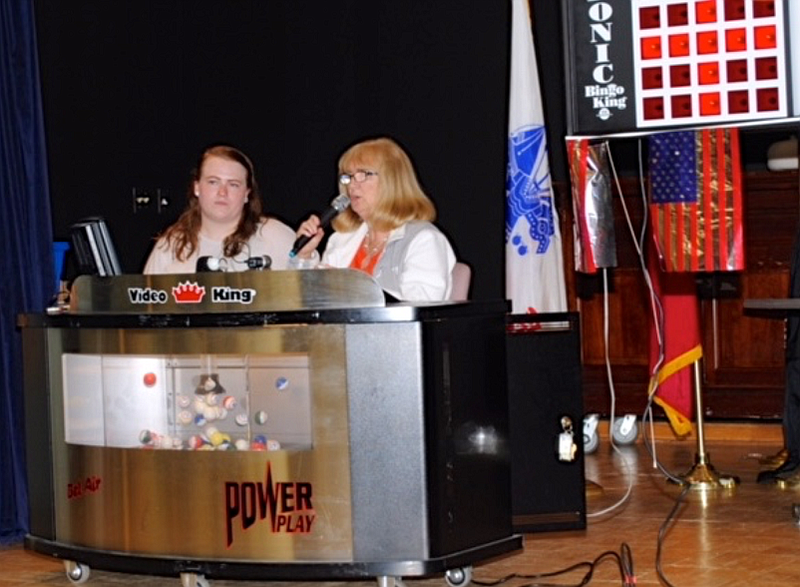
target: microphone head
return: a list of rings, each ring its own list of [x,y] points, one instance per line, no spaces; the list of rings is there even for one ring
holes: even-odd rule
[[[349,207],[350,203],[350,198],[345,194],[340,194],[332,201],[331,206],[340,213]]]
[[[272,258],[268,255],[263,255],[259,256],[253,257],[248,258],[246,262],[249,269],[254,270],[267,270],[271,268]]]
[[[195,271],[198,273],[203,272],[213,272],[220,271],[220,260],[216,258],[209,256],[202,256],[197,259]]]

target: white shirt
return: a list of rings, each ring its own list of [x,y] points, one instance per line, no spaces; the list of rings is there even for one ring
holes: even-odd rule
[[[383,254],[375,269],[373,277],[384,290],[401,301],[416,302],[448,301],[452,288],[452,271],[456,261],[454,252],[445,235],[429,222],[412,222],[393,230],[390,234]],[[364,223],[353,232],[335,232],[330,237],[322,258],[322,264],[337,268],[345,268],[350,266],[368,230],[368,226]]]
[[[272,218],[265,218],[255,233],[243,247],[242,251],[234,258],[225,258],[223,250],[223,242],[210,239],[200,234],[198,240],[198,247],[189,257],[182,261],[177,260],[172,249],[163,237],[157,241],[144,267],[143,274],[161,274],[192,273],[196,272],[197,259],[206,256],[220,260],[220,268],[224,271],[244,271],[248,269],[247,262],[248,258],[266,255],[271,258],[271,268],[275,270],[287,269],[288,256],[295,239],[295,232],[279,220]]]

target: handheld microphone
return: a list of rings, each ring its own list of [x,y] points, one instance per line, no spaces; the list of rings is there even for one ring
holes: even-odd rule
[[[320,217],[320,227],[325,229],[335,217],[346,209],[350,204],[350,198],[344,194],[339,194],[331,203],[330,207],[324,211]],[[312,239],[306,235],[302,235],[296,240],[292,249],[288,256],[295,257],[300,250]]]

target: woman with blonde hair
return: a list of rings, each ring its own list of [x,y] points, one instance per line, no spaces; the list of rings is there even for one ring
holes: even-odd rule
[[[436,217],[436,208],[421,188],[409,157],[397,143],[388,138],[377,138],[354,144],[339,159],[339,182],[343,191],[350,199],[350,207],[333,220],[332,225],[335,231],[328,240],[322,259],[322,266],[357,269],[372,275],[385,291],[399,300],[414,302],[444,301],[448,299],[452,288],[452,270],[455,264],[455,255],[449,241],[433,223]],[[314,266],[320,257],[316,250],[324,234],[319,218],[313,214],[298,229],[297,236],[311,237],[309,241],[297,254],[298,262],[306,266]]]
[[[250,268],[248,260],[259,259],[262,265],[269,263],[273,269],[286,269],[288,254],[294,239],[294,233],[288,226],[276,219],[263,214],[261,201],[252,161],[241,151],[229,145],[215,145],[204,150],[194,171],[187,193],[187,207],[176,222],[159,237],[145,265],[144,274],[192,273],[199,269],[197,265],[198,259],[213,264],[209,269],[227,271],[243,271]]]

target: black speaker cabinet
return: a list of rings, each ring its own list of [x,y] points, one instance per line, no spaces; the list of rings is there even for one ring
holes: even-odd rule
[[[508,316],[506,333],[512,476],[512,523],[515,532],[526,532],[577,529],[586,528],[586,518],[583,437],[583,409],[578,315],[574,313]],[[561,458],[569,451],[559,450],[560,435],[570,433],[574,442],[574,458]]]

